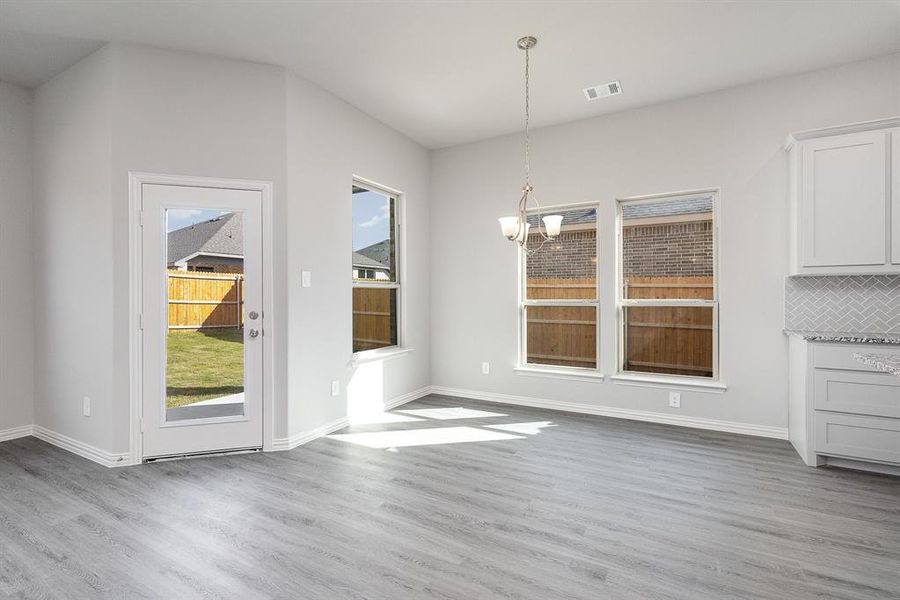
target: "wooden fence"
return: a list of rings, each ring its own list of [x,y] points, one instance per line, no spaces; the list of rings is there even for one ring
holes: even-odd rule
[[[170,330],[194,330],[212,328],[235,328],[244,326],[244,275],[178,271],[172,270],[168,272],[168,309]]]
[[[625,370],[701,376],[712,376],[713,310],[707,307],[630,307],[625,312]],[[584,367],[594,367],[596,363],[597,329],[596,308],[591,306],[539,307],[527,307],[527,350],[529,363]],[[634,299],[711,299],[713,290],[711,277],[634,277],[627,280],[624,297]],[[592,299],[596,297],[595,279],[532,279],[527,282],[527,298],[532,299]]]
[[[596,307],[588,306],[531,306],[526,309],[528,362],[549,365],[572,366],[593,368],[596,364]],[[546,278],[528,278],[525,295],[529,299],[562,299],[566,300],[581,299],[596,299],[597,286],[595,278],[572,278],[568,279]]]
[[[398,343],[396,318],[397,290],[391,288],[353,287],[353,352],[357,352],[367,350],[396,345]]]

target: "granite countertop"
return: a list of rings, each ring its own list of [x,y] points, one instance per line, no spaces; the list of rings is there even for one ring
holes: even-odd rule
[[[900,354],[887,354],[865,353],[854,353],[853,358],[859,362],[872,367],[880,371],[886,372],[896,376],[900,377]]]
[[[900,334],[890,333],[837,332],[825,331],[783,330],[786,334],[798,336],[808,341],[853,343],[862,344],[900,344]]]

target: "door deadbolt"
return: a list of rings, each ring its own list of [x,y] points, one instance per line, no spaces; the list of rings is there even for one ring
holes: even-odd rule
[[[259,317],[259,313],[256,311],[250,311],[248,315],[249,319],[254,320],[255,320]]]

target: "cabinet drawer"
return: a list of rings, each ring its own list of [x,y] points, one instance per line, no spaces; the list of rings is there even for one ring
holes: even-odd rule
[[[815,369],[814,374],[814,408],[821,410],[868,415],[900,418],[900,378],[889,374],[846,371],[838,371]]]
[[[887,418],[842,414],[817,411],[815,415],[815,451],[819,453],[867,460],[900,463],[900,420]]]
[[[834,344],[816,344],[813,349],[813,364],[814,368],[835,369],[881,373],[878,369],[860,362],[853,358],[854,353],[865,353],[891,355],[900,353],[900,346],[879,344],[854,345]]]

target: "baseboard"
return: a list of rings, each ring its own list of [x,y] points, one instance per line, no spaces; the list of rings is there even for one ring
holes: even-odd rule
[[[33,433],[33,425],[26,425],[17,427],[0,430],[0,442],[31,436]]]
[[[328,435],[349,425],[349,416],[344,416],[313,429],[296,434],[287,438],[277,438],[273,440],[272,451],[278,451],[290,450],[321,437]],[[431,393],[431,386],[426,386],[384,402],[384,410],[389,410],[425,396]]]
[[[837,457],[821,457],[825,466],[853,470],[889,475],[900,477],[900,466],[841,458]]]
[[[555,410],[679,426],[786,440],[788,439],[788,428],[757,425],[703,418],[660,413],[546,399],[436,386],[432,386],[431,393],[441,395]]]
[[[124,466],[129,456],[127,452],[116,454],[108,452],[38,425],[34,425],[31,435],[50,444],[107,467]]]
[[[384,410],[389,410],[426,396],[432,393],[432,386],[429,385],[399,396],[384,403]]]

